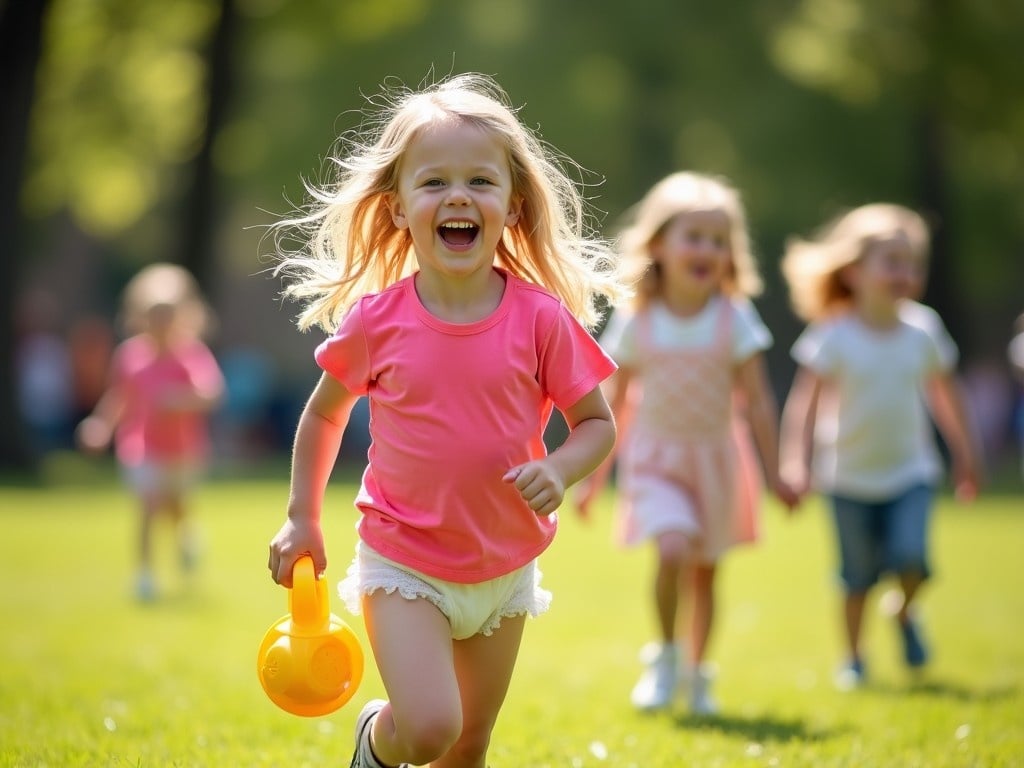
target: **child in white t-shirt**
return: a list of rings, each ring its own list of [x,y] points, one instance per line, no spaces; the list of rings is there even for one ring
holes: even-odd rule
[[[791,349],[799,367],[782,415],[781,473],[801,495],[812,487],[831,498],[845,595],[844,612],[848,659],[837,680],[843,688],[858,685],[866,678],[860,638],[868,590],[887,572],[898,576],[903,596],[896,614],[907,664],[914,669],[925,664],[928,657],[914,609],[915,597],[931,570],[928,555],[929,518],[942,467],[925,401],[947,416],[936,420],[950,449],[955,484],[959,498],[972,499],[977,489],[977,461],[964,410],[946,407],[958,399],[954,371],[957,358],[956,345],[929,320],[934,312],[910,301],[918,294],[927,266],[928,232],[922,217],[904,207],[876,203],[853,210],[826,228],[816,240],[791,242],[782,265],[796,313],[810,324]]]

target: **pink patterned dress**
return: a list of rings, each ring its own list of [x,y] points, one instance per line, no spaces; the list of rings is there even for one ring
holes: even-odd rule
[[[734,365],[731,341],[734,309],[730,301],[720,301],[713,339],[709,345],[689,348],[671,348],[655,346],[647,312],[637,316],[637,385],[631,396],[636,408],[620,456],[619,535],[623,544],[634,545],[668,530],[682,530],[692,536],[699,561],[713,564],[731,546],[758,539],[758,505],[763,487],[762,474],[746,424],[737,412],[743,405],[734,394]]]

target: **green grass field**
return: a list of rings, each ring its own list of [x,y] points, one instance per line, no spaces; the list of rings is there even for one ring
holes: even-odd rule
[[[621,551],[610,542],[610,506],[589,526],[566,514],[556,543],[543,558],[544,583],[556,595],[550,613],[529,623],[515,679],[492,743],[490,763],[494,768],[714,766],[720,768],[830,766],[1022,766],[1024,758],[1024,498],[992,495],[967,508],[943,499],[938,508],[933,546],[937,574],[921,604],[935,659],[925,677],[912,680],[901,666],[895,627],[873,607],[867,629],[872,685],[846,695],[833,689],[832,673],[840,656],[838,606],[831,578],[831,538],[823,508],[813,501],[794,519],[769,506],[762,543],[733,553],[722,566],[718,628],[711,654],[721,670],[716,688],[722,716],[696,721],[682,710],[649,717],[633,712],[627,698],[640,669],[636,654],[653,630],[646,588],[651,562],[647,550]],[[164,597],[152,605],[138,605],[131,594],[134,509],[115,479],[78,476],[49,488],[0,486],[0,567],[3,573],[0,696],[0,767],[279,766],[295,768],[348,765],[354,720],[363,702],[383,692],[369,655],[363,684],[350,703],[329,717],[306,719],[285,714],[266,699],[255,674],[255,654],[264,630],[286,610],[286,593],[270,581],[265,565],[267,543],[282,519],[287,485],[277,472],[267,479],[209,481],[194,500],[206,543],[203,563],[190,582],[180,580],[168,537],[157,538]],[[332,583],[344,574],[354,542],[351,484],[333,484],[326,526]],[[361,622],[345,614],[331,588],[332,606],[365,640]]]

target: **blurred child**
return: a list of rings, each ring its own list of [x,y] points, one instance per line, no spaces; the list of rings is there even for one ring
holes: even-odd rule
[[[193,277],[181,267],[170,264],[153,264],[139,271],[126,286],[122,301],[122,324],[130,336],[115,348],[107,388],[92,413],[78,425],[77,438],[83,449],[101,453],[112,441],[127,484],[139,500],[137,596],[144,601],[156,597],[153,564],[153,532],[157,519],[165,515],[174,526],[182,568],[191,570],[197,553],[195,535],[189,519],[188,492],[203,470],[208,450],[208,414],[219,403],[223,390],[223,377],[214,356],[201,339],[211,318]]]
[[[539,587],[538,557],[552,541],[565,489],[596,468],[615,442],[612,417],[599,385],[615,368],[585,328],[598,322],[597,296],[614,299],[622,292],[606,246],[585,232],[583,199],[548,150],[517,118],[501,88],[486,76],[465,74],[415,92],[387,89],[376,103],[383,107],[373,135],[347,141],[348,155],[335,160],[340,176],[330,188],[313,192],[315,202],[306,215],[280,225],[309,230],[309,252],[286,256],[279,268],[294,280],[286,292],[307,302],[299,327],[318,326],[332,334],[314,353],[323,373],[300,417],[294,448],[288,519],[271,542],[268,565],[275,581],[288,587],[296,558],[310,552],[319,573],[328,565],[320,519],[327,484],[353,404],[361,395],[369,398],[372,443],[356,504],[361,514],[356,556],[339,590],[350,610],[362,613],[377,666],[390,701],[368,701],[357,720],[353,767],[422,764],[483,768],[492,731],[512,677],[526,616],[546,611],[550,595]],[[561,410],[570,429],[566,441],[548,455],[542,434],[554,406]]]
[[[722,179],[694,173],[675,173],[658,182],[640,202],[621,238],[622,253],[640,282],[633,313],[614,315],[603,341],[620,368],[609,383],[611,407],[619,423],[630,423],[627,439],[619,441],[621,535],[625,544],[653,543],[657,559],[652,595],[661,637],[643,652],[648,667],[632,691],[632,704],[647,711],[671,704],[681,679],[689,683],[689,705],[695,714],[712,714],[717,708],[710,691],[710,667],[703,663],[715,618],[715,579],[718,562],[734,544],[755,540],[762,479],[746,428],[753,434],[768,484],[787,507],[797,500],[778,475],[777,404],[767,378],[764,353],[773,339],[749,299],[761,291],[761,281],[749,243],[745,214],[738,192]],[[676,630],[690,594],[693,600],[686,667],[680,664]],[[578,501],[584,515],[600,490],[609,466],[609,461],[582,486]]]
[[[929,660],[915,609],[915,598],[931,571],[928,548],[931,511],[942,468],[924,402],[926,397],[943,416],[936,419],[951,452],[955,488],[962,499],[974,498],[978,484],[976,451],[955,381],[956,348],[932,310],[908,301],[920,295],[927,268],[928,230],[921,216],[901,206],[878,203],[857,208],[827,226],[815,240],[791,242],[782,265],[796,313],[809,324],[791,350],[799,366],[784,409],[781,445],[783,474],[801,494],[813,487],[831,499],[844,591],[844,618],[847,659],[836,681],[844,688],[861,684],[867,675],[861,640],[865,602],[869,591],[886,572],[897,575],[903,596],[894,610],[903,644],[904,660],[911,669],[923,666]]]
[[[1016,385],[1017,396],[1014,405],[1014,430],[1019,442],[1022,475],[1024,475],[1024,312],[1016,320],[1014,326],[1014,335],[1008,347],[1007,353]]]

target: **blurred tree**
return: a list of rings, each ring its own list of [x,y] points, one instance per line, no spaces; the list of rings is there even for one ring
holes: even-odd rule
[[[878,113],[878,120],[891,119],[892,113],[879,111],[885,103],[901,102],[908,154],[913,162],[912,199],[899,201],[914,205],[930,216],[934,228],[933,261],[928,298],[941,310],[955,336],[984,354],[1001,356],[1006,340],[975,320],[971,309],[982,298],[1003,309],[997,316],[1008,334],[1013,303],[1020,300],[1024,271],[1020,254],[1024,251],[1024,112],[1019,95],[1024,92],[1024,68],[1020,64],[1021,33],[1024,28],[1024,4],[1007,0],[799,0],[788,17],[776,27],[771,51],[778,67],[797,82],[826,92],[860,113]]]
[[[177,261],[191,269],[208,292],[212,269],[216,211],[213,145],[229,101],[235,22],[234,0],[185,0],[169,5],[110,0],[101,3],[57,0],[47,16],[48,1],[5,3],[2,37],[3,71],[15,74],[10,98],[4,98],[4,178],[3,231],[23,231],[24,215],[43,220],[69,215],[74,239],[104,244],[97,250],[118,254],[117,260],[95,264],[119,283],[142,264],[157,260]],[[25,441],[14,430],[0,434],[0,465],[31,466]],[[13,383],[15,365],[5,365],[0,407],[13,417],[7,423],[20,424]],[[5,360],[15,360],[11,330],[6,322],[0,345]],[[18,269],[4,285],[6,307],[22,285]],[[44,253],[18,252],[22,263],[43,261]],[[30,118],[33,126],[31,145],[26,139]],[[32,159],[22,185],[26,157]]]
[[[582,166],[576,173],[612,235],[621,215],[658,177],[681,167],[727,175],[743,192],[769,289],[758,305],[778,339],[769,361],[779,387],[791,368],[787,343],[798,331],[775,265],[788,235],[807,231],[843,208],[882,198],[919,206],[941,216],[930,299],[946,313],[967,355],[1005,345],[1003,321],[1019,312],[1024,274],[1024,106],[1024,71],[1017,52],[1024,35],[1024,5],[1014,0],[741,0],[719,4],[693,0],[592,0],[586,4],[545,0],[344,0],[177,0],[172,3],[140,3],[135,0],[53,0],[46,24],[21,197],[34,237],[23,258],[41,272],[59,265],[53,224],[66,219],[97,245],[87,259],[117,284],[144,262],[166,258],[188,264],[206,282],[222,278],[223,342],[241,339],[264,348],[288,375],[306,375],[310,354],[274,307],[252,310],[274,290],[251,276],[260,269],[257,225],[303,199],[302,178],[324,182],[330,172],[329,151],[338,134],[360,126],[366,101],[387,77],[414,86],[453,72],[480,71],[497,76],[528,125]],[[28,108],[13,89],[4,114],[27,117]],[[4,4],[5,15],[42,5],[24,1]],[[4,64],[20,77],[29,70]]]
[[[7,269],[5,279],[0,281],[0,359],[7,361],[0,369],[0,420],[5,426],[0,432],[0,467],[22,470],[33,470],[35,458],[29,449],[22,416],[17,405],[17,372],[12,362],[16,358],[15,303],[23,261],[27,258],[19,201],[28,137],[30,109],[34,96],[36,75],[42,51],[42,27],[49,4],[49,0],[20,0],[5,2],[0,8],[0,70],[5,80],[5,92],[0,101],[0,233],[4,233],[4,263]]]
[[[181,231],[181,247],[180,262],[194,274],[206,295],[210,295],[215,263],[215,242],[217,235],[214,224],[218,220],[223,198],[217,194],[218,178],[214,162],[214,150],[217,138],[225,125],[233,89],[233,62],[237,29],[239,21],[234,0],[220,0],[217,21],[205,47],[206,71],[206,86],[203,90],[206,107],[200,147],[192,163],[192,183],[185,197]]]

